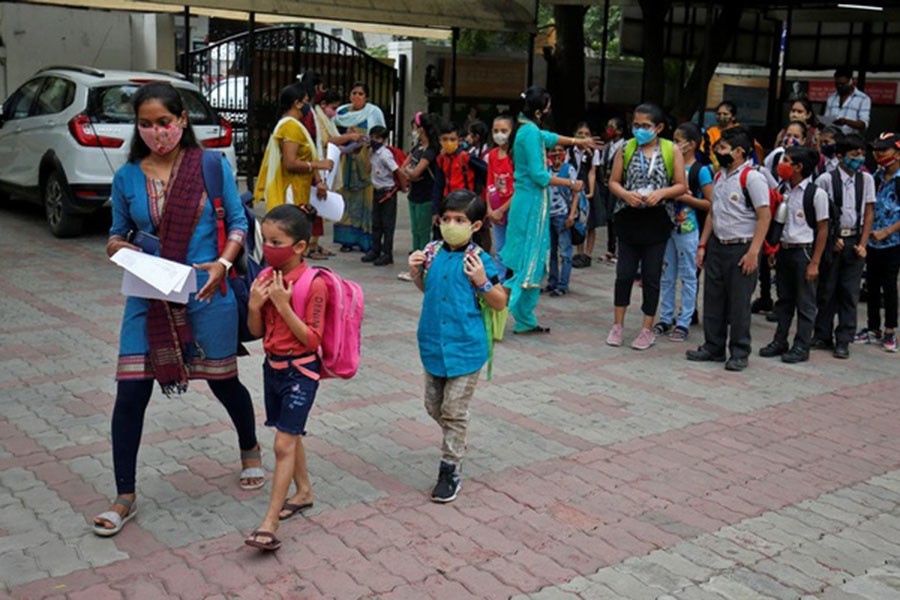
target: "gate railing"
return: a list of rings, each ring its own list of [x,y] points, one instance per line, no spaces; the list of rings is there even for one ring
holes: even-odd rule
[[[250,31],[226,38],[189,54],[189,78],[199,86],[213,108],[233,124],[239,175],[256,176],[271,129],[280,117],[278,102],[281,89],[295,81],[298,75],[306,71],[314,71],[319,74],[327,87],[340,91],[346,103],[352,84],[357,81],[364,81],[370,89],[369,101],[382,108],[391,131],[397,123],[394,116],[399,114],[399,82],[397,72],[391,62],[375,58],[356,47],[330,35],[300,25],[285,25]]]

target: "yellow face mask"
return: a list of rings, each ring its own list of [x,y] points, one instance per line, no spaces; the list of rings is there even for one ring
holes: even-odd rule
[[[441,234],[444,240],[452,247],[459,247],[468,243],[472,236],[472,229],[471,225],[455,223],[441,223],[440,228]]]
[[[441,143],[443,151],[447,154],[451,154],[455,153],[459,146],[459,141],[445,141]]]

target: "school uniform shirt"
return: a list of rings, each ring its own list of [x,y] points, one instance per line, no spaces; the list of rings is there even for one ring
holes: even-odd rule
[[[578,178],[583,180],[587,187],[589,170],[601,166],[601,153],[595,150],[589,157],[586,151],[579,147],[574,147],[570,149],[568,162],[574,166],[577,170]],[[587,193],[587,188],[584,193]]]
[[[619,140],[607,143],[604,147],[601,158],[601,164],[603,168],[603,174],[604,180],[608,180],[609,175],[611,172],[615,157],[618,152],[625,144],[626,140],[623,138]]]
[[[390,150],[387,147],[383,146],[376,151],[370,154],[371,174],[371,179],[375,189],[384,189],[393,188],[395,184],[393,172],[399,168]]]
[[[897,172],[891,180],[886,183],[881,184],[876,195],[876,199],[872,231],[888,228],[900,220],[900,199],[897,195],[897,185],[893,178],[900,177],[900,172]],[[873,237],[869,237],[868,246],[879,249],[890,248],[900,245],[900,232],[894,232],[882,241],[878,241]],[[883,173],[879,181],[883,181]]]
[[[417,332],[420,358],[425,370],[433,376],[451,378],[471,374],[477,371],[487,362],[488,356],[487,334],[477,296],[478,292],[463,271],[463,261],[468,247],[453,250],[446,243],[436,252],[424,280],[424,294],[422,310]],[[487,253],[481,251],[486,277],[495,284],[499,284],[496,267]]]
[[[777,163],[782,161],[785,148],[783,147],[775,147],[765,158],[762,165],[771,172],[776,171]]]
[[[825,158],[824,163],[824,173],[829,173],[838,168],[840,164],[840,160],[836,156],[831,158]]]
[[[858,223],[862,227],[862,220],[857,213],[856,206],[856,193],[855,174],[849,174],[843,169],[838,169],[841,177],[842,187],[842,201],[840,221],[840,228],[857,228]],[[875,187],[873,175],[862,171],[863,183],[863,210],[866,204],[875,204]],[[830,172],[820,175],[816,180],[816,185],[825,191],[829,199],[834,199],[833,176]]]
[[[784,193],[783,201],[787,203],[788,216],[784,226],[781,241],[790,244],[810,244],[814,242],[815,231],[809,227],[804,208],[804,197],[807,186],[814,185],[812,178],[808,177],[792,188]],[[828,196],[825,191],[817,187],[813,202],[816,215],[816,223],[829,219],[829,206]]]
[[[754,235],[757,219],[755,211],[748,208],[740,182],[740,174],[745,169],[751,169],[747,177],[747,189],[754,209],[769,206],[769,186],[764,175],[750,166],[742,165],[732,172],[720,171],[714,182],[712,205],[713,234],[720,240],[751,239]]]
[[[855,88],[853,92],[846,100],[842,106],[840,96],[835,90],[827,99],[826,104],[825,116],[833,119],[842,118],[861,121],[865,124],[865,128],[869,127],[871,112],[871,101],[870,97],[860,90]],[[858,130],[846,125],[839,126],[844,134],[854,133],[858,133]]]
[[[699,229],[699,223],[695,209],[684,203],[676,201],[674,211],[675,231],[680,234],[690,233]],[[712,170],[709,166],[704,165],[700,168],[698,177],[699,189],[688,191],[695,197],[702,198],[702,188],[707,185],[713,182]],[[686,170],[685,181],[689,183],[689,176],[691,168],[687,166]]]
[[[571,188],[556,186],[550,186],[549,190],[550,198],[550,216],[568,216],[571,208],[572,192]],[[553,173],[551,168],[551,172],[555,176],[565,179],[573,180],[575,173],[575,169],[570,163],[564,163],[558,172]]]
[[[308,326],[307,342],[305,345],[295,336],[272,302],[268,301],[262,306],[261,313],[264,327],[263,346],[267,355],[298,357],[318,350],[324,330],[325,314],[327,308],[327,287],[324,281],[317,277],[312,280],[308,294],[305,313],[297,316]],[[284,284],[295,284],[309,267],[305,262],[284,275]]]

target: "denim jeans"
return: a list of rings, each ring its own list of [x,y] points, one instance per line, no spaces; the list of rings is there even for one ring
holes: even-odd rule
[[[571,230],[566,227],[567,214],[557,216],[551,216],[550,225],[550,259],[548,285],[549,288],[567,292],[572,267],[573,247],[571,240]]]
[[[696,306],[698,283],[696,264],[699,240],[699,232],[695,231],[683,234],[673,233],[667,244],[664,260],[664,268],[661,283],[661,296],[660,321],[664,323],[671,323],[675,319],[676,299],[676,282],[680,279],[682,283],[681,308],[676,324],[685,329],[689,328]]]
[[[495,266],[497,270],[499,279],[504,282],[506,278],[506,268],[503,264],[500,257],[500,252],[505,244],[506,232],[507,225],[494,223],[491,227],[492,237],[492,251],[491,255]]]

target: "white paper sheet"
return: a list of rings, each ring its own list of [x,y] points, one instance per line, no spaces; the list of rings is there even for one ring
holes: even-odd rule
[[[833,125],[833,124],[837,117],[831,116],[827,116],[823,115],[817,115],[816,118],[823,128]]]
[[[337,222],[343,218],[345,207],[343,196],[338,193],[329,191],[325,200],[319,200],[316,189],[314,185],[311,189],[310,204],[318,210],[318,215],[324,219]]]
[[[185,303],[189,294],[197,290],[196,273],[192,267],[151,255],[129,249],[121,249],[111,257],[112,261],[125,269],[122,287],[122,294],[140,297],[162,299]]]
[[[341,150],[337,145],[329,143],[327,145],[326,158],[332,161],[334,167],[326,174],[326,182],[329,189],[334,189],[334,181],[341,157]]]

